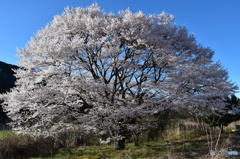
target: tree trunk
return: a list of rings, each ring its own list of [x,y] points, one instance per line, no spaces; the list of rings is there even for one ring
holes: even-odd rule
[[[135,140],[134,138],[134,144],[137,148],[139,145],[139,139],[138,136]]]
[[[115,146],[115,150],[124,150],[125,148],[125,138],[121,138],[123,139],[118,140]]]
[[[133,137],[134,144],[135,146],[139,146],[139,141],[140,133],[137,133],[132,135]]]

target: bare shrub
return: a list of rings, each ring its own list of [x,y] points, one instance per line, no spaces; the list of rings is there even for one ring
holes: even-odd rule
[[[0,159],[27,159],[33,156],[41,156],[53,153],[54,148],[53,145],[53,140],[49,138],[45,139],[40,137],[36,138],[28,136],[22,136],[20,137],[16,137],[0,140]]]

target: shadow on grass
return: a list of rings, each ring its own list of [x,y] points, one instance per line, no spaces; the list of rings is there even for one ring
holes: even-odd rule
[[[200,157],[204,154],[207,154],[208,152],[207,140],[189,140],[185,141],[182,141],[170,142],[163,144],[147,144],[148,148],[155,151],[155,154],[162,154],[163,156],[167,156],[170,154],[174,154],[172,155],[184,158],[195,158]]]

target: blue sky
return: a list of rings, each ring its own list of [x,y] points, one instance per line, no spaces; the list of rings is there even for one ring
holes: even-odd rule
[[[174,15],[176,24],[187,26],[190,33],[194,33],[199,43],[212,48],[215,52],[214,60],[217,61],[219,60],[228,71],[229,73],[230,80],[240,86],[240,80],[239,76],[240,66],[240,8],[240,0],[0,0],[0,61],[16,65],[19,60],[16,56],[17,55],[16,48],[24,48],[32,36],[40,29],[45,27],[52,20],[54,15],[62,13],[67,6],[74,7],[85,7],[90,5],[94,2],[96,2],[107,12],[111,12],[116,13],[120,10],[124,10],[130,8],[131,11],[136,12],[140,10],[147,14],[160,13],[163,11]],[[236,95],[240,98],[240,92]]]

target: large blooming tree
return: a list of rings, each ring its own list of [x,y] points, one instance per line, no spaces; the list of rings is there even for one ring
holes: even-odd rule
[[[106,13],[96,4],[86,8],[67,8],[63,14],[55,16],[53,21],[43,29],[37,32],[36,36],[31,39],[26,48],[19,51],[21,60],[19,65],[22,69],[16,71],[17,82],[16,87],[2,97],[5,102],[5,109],[12,120],[12,125],[16,130],[38,134],[51,135],[69,129],[82,129],[87,132],[92,130],[98,132],[107,132],[111,138],[118,140],[117,149],[124,149],[124,142],[129,131],[142,131],[150,125],[151,116],[167,109],[172,109],[176,111],[187,110],[193,113],[198,113],[202,114],[218,112],[226,106],[222,99],[235,91],[237,86],[228,81],[228,72],[222,68],[221,63],[215,63],[211,60],[214,53],[211,49],[198,44],[193,35],[188,33],[186,28],[172,23],[174,20],[173,16],[165,13],[146,16],[143,12],[133,13],[128,10],[120,12],[116,15]]]

